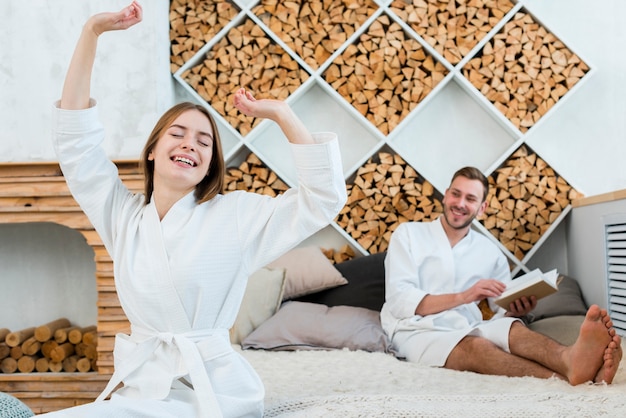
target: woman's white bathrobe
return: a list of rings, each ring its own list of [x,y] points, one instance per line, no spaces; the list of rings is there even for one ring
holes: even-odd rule
[[[146,205],[143,194],[132,194],[120,181],[116,167],[106,156],[100,145],[104,138],[104,131],[98,117],[96,104],[92,100],[92,107],[85,110],[71,111],[54,108],[55,124],[54,144],[65,178],[72,193],[98,232],[114,262],[115,283],[121,304],[131,324],[131,335],[117,334],[114,351],[115,373],[101,399],[123,381],[125,386],[112,395],[111,401],[97,402],[50,414],[56,416],[166,417],[262,416],[264,389],[261,381],[249,364],[231,348],[228,331],[236,317],[249,275],[330,223],[345,203],[346,191],[336,134],[314,134],[316,144],[291,146],[300,185],[275,198],[241,191],[217,196],[208,202],[197,205],[192,192],[176,203],[160,222],[153,201]]]
[[[465,304],[436,314],[421,316],[415,314],[416,307],[426,295],[456,293],[466,290],[480,279],[491,278],[507,283],[511,280],[509,266],[503,253],[483,235],[472,230],[452,248],[442,226],[440,218],[432,222],[409,222],[401,224],[392,235],[385,260],[386,288],[386,300],[381,311],[381,323],[398,352],[409,360],[432,366],[443,366],[450,352],[463,337],[470,334],[486,337],[508,352],[508,331],[515,318],[503,318],[505,310],[492,303],[491,308],[498,313],[489,321],[483,321],[481,312],[476,303]]]

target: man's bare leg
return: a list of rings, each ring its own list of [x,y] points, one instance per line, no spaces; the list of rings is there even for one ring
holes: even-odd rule
[[[594,305],[588,310],[577,340],[572,346],[566,347],[546,336],[533,331],[518,322],[512,324],[509,337],[509,346],[511,353],[507,353],[484,338],[468,336],[463,339],[450,354],[444,367],[457,370],[473,371],[479,373],[512,376],[532,376],[542,378],[548,378],[554,376],[567,380],[574,385],[598,379],[607,381],[612,380],[617,370],[617,364],[621,358],[621,350],[614,348],[614,332],[607,312]]]
[[[513,377],[533,376],[540,378],[549,378],[555,376],[565,380],[564,377],[534,361],[512,354],[506,352],[485,338],[473,336],[465,336],[452,351],[448,357],[444,366],[445,368],[463,371],[470,371],[483,374],[498,375]],[[521,323],[519,327],[524,327]]]
[[[612,350],[607,351],[614,338],[611,334],[612,326],[610,318],[605,310],[601,310],[597,305],[593,305],[588,310],[580,329],[579,335],[576,341],[572,346],[566,347],[561,345],[547,337],[536,333],[519,324],[512,324],[510,335],[510,347],[511,353],[539,363],[561,375],[566,377],[570,384],[575,385],[594,380],[605,362],[605,353],[611,358]],[[607,375],[612,367],[607,367]]]

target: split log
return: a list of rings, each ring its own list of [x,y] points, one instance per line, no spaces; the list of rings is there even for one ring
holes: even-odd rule
[[[530,14],[520,11],[504,26],[502,30],[486,43],[481,52],[468,62],[463,69],[463,75],[514,125],[523,133],[533,126],[576,84],[582,79],[589,70],[588,65],[544,27],[534,20]]]
[[[300,0],[285,2],[264,1],[251,10],[264,23],[292,50],[314,69],[318,68],[338,49],[342,46],[345,42],[379,7],[371,0],[359,0],[348,2],[344,0],[306,1]]]
[[[77,359],[76,367],[77,371],[84,373],[85,373],[89,372],[92,368],[92,361],[89,359],[85,357]]]
[[[0,360],[1,360],[9,356],[11,348],[5,343],[4,342],[0,342]]]
[[[19,346],[11,347],[10,350],[10,357],[16,360],[17,360],[22,357],[24,353],[23,352],[20,344]]]
[[[226,193],[237,190],[244,190],[274,197],[288,190],[288,186],[253,153],[250,153],[245,160],[237,167],[230,167],[226,170],[224,193]]]
[[[63,371],[63,368],[62,361],[55,361],[50,360],[48,363],[49,371],[54,373],[58,373]]]
[[[261,120],[244,115],[235,108],[232,102],[232,96],[240,87],[245,87],[254,92],[257,98],[268,98],[284,100],[308,79],[309,75],[281,46],[277,44],[251,19],[247,18],[244,22],[234,27],[207,52],[202,62],[182,73],[181,77],[193,89],[237,130],[245,137]]]
[[[63,328],[69,327],[71,325],[69,320],[65,318],[60,318],[46,324],[38,326],[35,330],[34,336],[38,342],[44,342],[52,338],[56,330]]]
[[[5,339],[6,344],[10,347],[15,347],[19,345],[24,341],[29,338],[33,336],[34,334],[35,327],[30,327],[25,329],[9,333]]]
[[[351,259],[355,256],[354,250],[350,246],[346,244],[338,250],[332,248],[328,249],[322,248],[321,249],[324,254],[333,264],[337,264]]]
[[[72,373],[77,371],[77,363],[79,359],[79,355],[71,355],[62,360],[62,367],[64,372]]]
[[[50,359],[51,357],[50,353],[60,344],[53,340],[50,340],[43,343],[42,342],[41,351],[42,355],[47,358]]]
[[[323,74],[324,79],[365,117],[384,134],[390,133],[433,89],[447,75],[448,70],[422,47],[420,43],[406,33],[399,24],[384,14],[377,18],[359,38],[358,42],[348,45],[342,54],[338,55]]]
[[[41,357],[36,360],[35,365],[35,370],[40,373],[44,373],[49,371],[49,361],[46,357]]]
[[[69,331],[68,336],[68,340],[71,344],[75,345],[80,343],[81,341],[82,343],[83,336],[84,334],[92,332],[96,333],[96,325],[86,327],[82,328],[75,328]]]
[[[62,328],[55,330],[54,335],[54,340],[58,343],[60,344],[68,341],[68,336],[71,331],[80,328],[77,326],[70,326],[66,328]]]
[[[380,152],[358,169],[354,181],[347,185],[348,193],[347,202],[335,221],[366,250],[371,253],[383,252],[387,249],[392,233],[400,223],[408,221],[430,221],[436,219],[443,210],[440,196],[431,184],[422,177],[398,155],[385,152]]]
[[[497,169],[489,176],[490,190],[487,198],[488,206],[480,222],[518,259],[522,260],[535,244],[570,204],[572,200],[583,196],[571,186],[550,167],[546,162],[524,145],[515,152]]]
[[[25,355],[23,356],[17,360],[17,367],[20,373],[30,373],[34,371],[35,369],[35,363],[38,357],[29,355]]]
[[[6,337],[10,332],[10,330],[6,328],[0,328],[0,343],[4,342]]]
[[[508,0],[486,1],[458,0],[454,1],[444,0],[414,1],[402,0],[393,0],[389,8],[406,23],[451,64],[457,64],[474,48],[513,7],[513,3]]]
[[[8,374],[16,372],[18,368],[17,365],[17,360],[11,357],[6,357],[8,358],[4,358],[0,364],[0,370],[4,373]]]
[[[171,72],[175,73],[184,63],[188,61],[212,38],[237,15],[238,11],[235,5],[228,1],[219,2],[211,1],[201,1],[195,2],[184,0],[171,0],[169,18],[170,26],[170,50]]]
[[[35,336],[33,336],[24,341],[21,345],[22,351],[24,355],[34,355],[41,350],[41,342],[37,340]]]
[[[67,357],[75,353],[75,348],[74,344],[67,342],[69,343],[63,343],[51,350],[50,355],[50,359],[54,362],[61,362]]]

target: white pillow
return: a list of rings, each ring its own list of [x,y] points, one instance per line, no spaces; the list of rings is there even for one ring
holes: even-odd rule
[[[254,273],[249,277],[247,285],[237,317],[233,326],[230,330],[230,335],[231,343],[238,344],[262,323],[274,315],[279,308],[282,301],[285,281],[285,273],[284,269],[276,269],[262,268]]]

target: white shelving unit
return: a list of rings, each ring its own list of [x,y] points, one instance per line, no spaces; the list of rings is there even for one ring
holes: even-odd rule
[[[581,57],[590,69],[578,83],[572,88],[528,131],[522,132],[465,78],[462,70],[470,60],[480,54],[483,47],[518,13],[533,15],[523,0],[515,1],[510,11],[455,65],[449,62],[393,11],[394,4],[391,0],[361,1],[376,6],[376,10],[346,41],[344,45],[316,68],[312,68],[293,51],[254,14],[254,9],[260,2],[249,0],[230,1],[239,10],[238,15],[174,74],[174,78],[187,93],[211,110],[218,122],[228,166],[236,166],[252,151],[289,186],[296,183],[295,170],[291,162],[288,147],[279,129],[272,123],[262,122],[243,137],[188,84],[184,76],[187,70],[202,64],[207,52],[232,29],[248,18],[252,20],[265,31],[271,40],[282,47],[310,76],[287,100],[311,131],[333,131],[339,134],[345,177],[349,184],[358,168],[381,150],[390,151],[398,154],[441,193],[445,190],[454,171],[463,165],[474,165],[489,175],[501,166],[525,141],[526,136],[533,131],[534,127],[550,116],[593,72],[593,67]],[[385,15],[398,24],[447,70],[447,75],[389,134],[385,135],[325,81],[324,72],[349,44],[358,43],[360,37],[375,20]],[[568,213],[569,206],[521,260],[511,253],[479,222],[475,221],[474,227],[494,241],[508,257],[514,274],[526,269],[525,264]],[[335,223],[305,242],[337,248],[347,243],[359,254],[368,254],[352,237]],[[549,22],[535,21],[555,35],[571,52],[576,48],[550,30]]]

